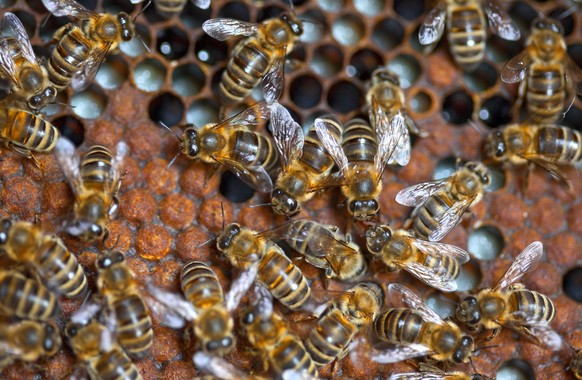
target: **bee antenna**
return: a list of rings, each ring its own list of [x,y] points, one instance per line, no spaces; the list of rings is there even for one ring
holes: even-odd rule
[[[140,35],[137,35],[138,38],[148,53],[151,53],[151,49],[149,47],[141,37]]]
[[[296,14],[294,5],[293,0],[289,0],[291,12],[294,14]]]
[[[182,138],[174,131],[171,128],[161,121],[159,121],[159,124],[166,129],[172,133],[176,138],[179,142],[182,142]]]
[[[563,12],[554,18],[559,21],[569,16],[576,11],[577,7],[576,6],[572,6],[568,9],[567,9]]]
[[[483,137],[487,136],[489,133],[489,132],[481,123],[477,123],[474,121],[470,119],[468,122],[471,126],[472,127]]]
[[[473,350],[472,352],[477,352],[479,350],[484,349],[488,349],[497,347],[501,346],[498,344],[497,345],[483,346],[478,347]]]
[[[222,220],[222,230],[224,230],[225,226],[225,215],[223,202],[221,202],[221,206]]]
[[[43,20],[40,26],[40,28],[44,28],[46,25],[48,21],[52,14],[52,13],[49,12],[48,14]]]
[[[252,208],[267,206],[272,206],[272,203],[270,202],[268,203],[264,203],[260,204],[250,205],[247,207]]]
[[[136,15],[133,19],[133,23],[135,23],[137,18],[142,14],[143,14],[146,9],[153,3],[151,2],[153,1],[149,0],[141,9]],[[149,48],[148,51],[149,53]]]
[[[170,168],[179,156],[181,152],[178,152],[172,159],[165,168],[166,169]]]
[[[204,246],[208,244],[217,238],[215,237],[213,237],[205,241],[196,247],[196,249],[202,248]]]

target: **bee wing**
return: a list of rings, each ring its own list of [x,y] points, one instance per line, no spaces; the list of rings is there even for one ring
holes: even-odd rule
[[[228,18],[214,18],[204,22],[202,26],[203,30],[210,36],[220,41],[224,41],[234,36],[249,36],[256,33],[259,25],[255,23],[250,23]]]
[[[503,82],[508,83],[514,83],[519,82],[524,80],[529,66],[532,60],[531,57],[526,49],[518,54],[507,62],[506,62],[501,71],[501,78]]]
[[[446,15],[446,1],[440,1],[427,15],[419,30],[419,42],[423,45],[428,45],[440,40],[444,32]]]
[[[329,132],[327,124],[328,123],[325,119],[315,118],[314,125],[316,129],[316,132],[322,144],[328,153],[342,172],[345,172],[348,166],[348,160],[342,147],[340,141],[338,141],[334,135]]]
[[[495,291],[501,291],[517,281],[525,274],[533,269],[541,258],[543,254],[543,246],[541,242],[535,241],[527,246],[515,259],[502,277],[492,290]]]
[[[71,87],[76,91],[80,91],[88,87],[94,78],[111,45],[112,44],[107,44],[102,47],[98,49],[93,50],[88,59],[79,72],[72,76],[71,83]]]
[[[559,161],[560,155],[551,156],[547,154],[542,155],[538,154],[526,153],[519,156],[539,166],[554,176],[565,181],[570,180],[566,172],[569,167],[571,167],[571,163],[566,161]]]
[[[418,295],[403,285],[396,283],[391,283],[388,287],[389,298],[393,304],[397,305],[402,303],[408,307],[420,313],[424,320],[441,325],[445,324],[445,323],[438,314],[431,309]]]
[[[18,45],[18,48],[23,57],[32,64],[36,66],[40,66],[34,52],[28,35],[23,25],[16,15],[7,11],[4,15],[1,26],[3,33],[15,39]],[[7,52],[3,50],[2,55],[7,54]]]
[[[411,243],[418,248],[421,252],[434,255],[438,255],[449,256],[454,258],[461,264],[467,263],[470,259],[468,252],[460,248],[450,244],[426,241],[421,239],[411,239]]]
[[[390,120],[373,95],[372,100],[371,115],[370,119],[375,121],[374,124],[376,136],[378,144],[377,152],[375,156],[375,166],[378,173],[382,173],[387,163],[392,162],[396,162],[403,167],[410,161],[410,136],[403,116],[399,112]]]
[[[57,141],[55,148],[56,156],[60,166],[65,176],[72,188],[73,192],[77,191],[80,184],[79,174],[80,158],[72,142],[64,137],[60,137]]]
[[[303,131],[299,124],[294,121],[286,108],[277,102],[274,102],[271,106],[271,130],[272,130],[275,143],[279,151],[282,162],[283,170],[288,169],[289,165],[300,158],[302,154],[304,141],[304,136]]]
[[[103,309],[103,305],[97,302],[91,301],[83,305],[71,315],[70,320],[71,322],[79,324],[84,324],[92,319]]]
[[[193,356],[193,362],[198,369],[205,373],[210,374],[219,379],[239,379],[246,380],[251,379],[251,377],[235,366],[224,359],[223,357],[212,355],[202,351],[198,351]]]
[[[0,40],[0,67],[3,71],[2,76],[7,77],[4,79],[10,80],[10,82],[15,83],[16,79],[16,65],[13,59],[12,54],[14,51],[10,45],[10,41],[14,41],[7,38],[3,38],[5,39]]]
[[[470,198],[457,202],[450,208],[446,211],[440,220],[438,220],[439,226],[435,230],[430,233],[428,237],[430,241],[436,242],[442,240],[459,222],[464,213],[467,209],[472,203],[475,197],[470,197]]]
[[[422,372],[415,372],[413,373],[406,373],[392,374],[389,380],[445,380],[451,377],[446,374],[442,373]]]
[[[371,359],[379,363],[386,364],[391,363],[395,363],[416,357],[425,356],[431,353],[433,351],[425,345],[417,344],[411,344],[409,345],[398,345],[392,348],[384,350],[380,353],[375,353],[371,355]]]
[[[257,261],[250,266],[247,270],[241,272],[237,278],[231,283],[231,287],[229,291],[225,297],[225,301],[226,309],[230,312],[234,311],[238,306],[240,302],[251,286],[254,282],[256,278],[258,271],[258,266],[259,262]]]
[[[253,309],[264,319],[268,319],[272,316],[273,312],[273,299],[270,291],[266,287],[259,283],[258,282],[255,286],[251,296],[252,300]]]
[[[207,9],[210,7],[211,1],[212,0],[191,0],[192,3],[199,8],[203,9]]]
[[[257,165],[242,166],[244,165],[239,162],[226,157],[214,157],[218,162],[223,165],[240,179],[248,185],[259,192],[268,193],[272,192],[273,188],[272,180],[264,167]]]
[[[236,126],[244,126],[253,129],[260,123],[264,121],[269,120],[271,111],[270,109],[270,105],[265,102],[257,102],[239,113],[215,125],[212,129],[217,129]]]
[[[582,95],[582,69],[573,61],[571,57],[567,57],[566,67],[567,69],[566,74],[567,78],[572,85],[574,90],[577,95]],[[572,98],[572,103],[574,100]]]
[[[404,269],[414,276],[428,285],[438,289],[445,292],[451,292],[456,291],[458,287],[455,278],[446,278],[442,276],[437,276],[434,270],[419,263],[415,262],[408,262],[404,264]]]
[[[562,339],[559,334],[554,331],[545,320],[537,320],[532,318],[523,312],[515,312],[510,315],[514,317],[512,322],[502,324],[505,326],[520,334],[537,345],[550,349],[553,351],[558,351],[562,345]]]
[[[395,199],[399,204],[412,207],[419,205],[423,203],[432,195],[437,191],[447,185],[447,179],[442,179],[440,180],[425,182],[410,186],[401,190],[397,194]]]
[[[266,102],[270,104],[276,101],[280,98],[283,89],[284,75],[284,70],[286,45],[278,50],[268,72],[264,76],[261,81],[261,86],[263,89],[263,96]]]
[[[98,15],[97,13],[89,10],[84,7],[75,0],[42,0],[44,5],[53,15],[58,16],[65,16],[69,15],[79,19],[87,19],[96,15]]]
[[[498,34],[502,38],[506,40],[516,41],[520,39],[521,36],[520,31],[516,24],[512,21],[510,17],[504,9],[494,0],[488,0],[485,4],[484,8],[488,18],[489,25],[494,33]]]
[[[147,295],[148,296],[143,298],[148,300],[148,305],[152,313],[160,317],[165,325],[176,329],[184,327],[187,322],[195,320],[198,316],[198,313],[192,304],[185,299],[181,294],[173,293],[165,291],[157,287],[150,283],[146,283]]]

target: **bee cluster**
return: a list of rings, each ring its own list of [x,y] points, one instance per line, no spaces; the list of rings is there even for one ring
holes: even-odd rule
[[[1,2],[0,77],[5,81],[7,94],[0,102],[1,137],[5,145],[0,162],[2,185],[0,299],[0,360],[3,378],[64,378],[88,375],[93,378],[190,378],[207,375],[225,378],[464,378],[493,377],[510,367],[521,368],[523,377],[582,377],[582,343],[580,182],[574,165],[582,159],[580,16],[576,2],[490,2],[363,0],[264,1],[154,1],[150,7],[135,1],[22,0]],[[434,46],[443,37],[450,46]]]

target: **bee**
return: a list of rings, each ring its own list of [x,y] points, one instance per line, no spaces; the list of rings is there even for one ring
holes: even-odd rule
[[[47,283],[48,287],[69,298],[85,294],[88,286],[84,270],[75,257],[66,247],[60,238],[56,236],[45,234],[36,226],[30,223],[22,221],[13,222],[9,219],[2,219],[0,223],[0,249],[4,250],[11,259],[17,262],[32,266],[43,280]]]
[[[297,215],[301,210],[302,204],[308,201],[314,196],[315,192],[322,180],[330,174],[335,164],[333,159],[320,142],[313,126],[305,137],[302,128],[292,119],[288,111],[276,102],[270,106],[271,112],[271,126],[275,143],[279,151],[282,165],[282,170],[277,179],[271,198],[272,207],[275,213],[291,217]],[[338,141],[341,137],[341,125],[329,115],[327,119],[328,132]]]
[[[86,241],[93,241],[97,239],[106,240],[108,234],[107,223],[117,215],[119,202],[117,194],[121,185],[119,168],[128,150],[127,144],[122,141],[117,144],[115,157],[107,147],[100,145],[91,146],[80,160],[72,143],[63,138],[58,141],[57,152],[57,158],[62,169],[73,190],[75,198],[74,208],[75,222],[67,228],[67,232],[75,236],[79,236]]]
[[[189,0],[153,0],[154,4],[158,13],[164,16],[169,18],[182,12],[188,1]],[[209,9],[212,0],[191,0],[191,2],[199,8],[204,9]],[[142,2],[145,0],[131,0],[132,4],[137,4]]]
[[[247,96],[260,81],[264,90],[264,98],[269,104],[278,99],[282,91],[284,78],[284,66],[286,54],[293,50],[296,43],[303,33],[303,23],[292,14],[285,12],[278,17],[266,20],[258,24],[225,18],[216,18],[205,21],[202,27],[207,34],[218,40],[223,41],[235,36],[243,36],[247,37],[237,43],[230,55],[230,58],[219,84],[218,97],[222,104],[231,105],[239,103]]]
[[[115,330],[119,344],[131,358],[140,359],[146,356],[153,343],[153,332],[151,319],[138,289],[138,284],[133,273],[127,265],[123,254],[117,250],[101,253],[96,262],[98,273],[97,286],[107,305],[107,310],[112,313],[116,325]]]
[[[400,156],[401,151],[397,151],[399,141],[406,132],[404,117],[398,112],[389,122],[376,124],[373,130],[368,123],[361,119],[353,119],[344,126],[341,145],[335,135],[329,132],[335,126],[326,119],[317,118],[314,123],[319,138],[325,148],[335,161],[340,171],[335,180],[329,182],[341,186],[342,193],[346,198],[348,212],[357,220],[363,221],[372,219],[378,212],[380,207],[378,199],[382,189],[382,175],[387,163],[393,156],[395,152]],[[406,158],[395,157],[396,161],[403,165],[408,164]]]
[[[455,323],[442,320],[433,310],[428,307],[420,297],[404,286],[399,284],[389,284],[388,289],[389,296],[394,305],[404,303],[407,308],[391,308],[379,314],[374,321],[373,327],[376,335],[380,340],[394,344],[395,347],[385,350],[380,354],[372,355],[374,360],[381,363],[393,363],[416,357],[429,356],[432,360],[456,363],[466,363],[470,360],[474,346],[473,338],[463,334],[459,327]]]
[[[34,362],[38,360],[42,357],[47,357],[55,355],[61,347],[61,340],[60,331],[57,325],[53,322],[40,322],[27,320],[14,323],[0,322],[0,368],[3,368],[17,360],[28,362]]]
[[[105,13],[97,13],[87,9],[74,0],[42,0],[45,7],[55,16],[71,16],[82,21],[79,26],[69,23],[55,32],[53,39],[57,44],[48,62],[47,68],[50,81],[57,90],[62,91],[70,85],[75,91],[79,91],[87,87],[95,76],[101,63],[110,50],[115,50],[121,42],[131,40],[135,34],[133,21],[127,13],[121,12],[117,15]]]
[[[273,187],[269,172],[276,168],[278,161],[278,154],[270,139],[264,135],[251,130],[260,122],[268,119],[269,109],[266,103],[259,102],[240,113],[217,124],[207,124],[198,130],[192,125],[187,125],[181,136],[175,135],[180,142],[180,151],[190,159],[201,161],[215,166],[221,165],[232,172],[243,181],[253,188],[261,192],[271,192]]]
[[[518,109],[525,98],[528,115],[528,120],[533,123],[544,124],[556,124],[561,120],[574,101],[576,93],[582,94],[582,71],[571,58],[568,54],[562,25],[558,21],[548,18],[538,18],[532,22],[531,34],[527,41],[525,49],[506,63],[501,70],[501,79],[507,83],[521,82],[518,100],[514,108]]]
[[[362,282],[339,296],[337,300],[332,301],[327,308],[319,318],[316,325],[305,342],[305,347],[317,367],[322,367],[335,360],[341,360],[347,353],[352,339],[359,330],[373,322],[375,317],[383,306],[384,298],[384,292],[380,286],[371,282]]]
[[[389,380],[489,380],[489,378],[480,374],[475,373],[471,375],[460,371],[450,372],[446,372],[432,365],[425,363],[419,363],[419,372],[392,374]]]
[[[448,40],[452,55],[457,65],[467,72],[475,70],[484,57],[486,38],[487,37],[485,15],[492,31],[505,40],[518,41],[521,36],[519,29],[511,20],[508,14],[494,0],[440,0],[435,7],[428,14],[419,31],[419,42],[423,45],[428,45],[437,42],[442,36],[445,26],[445,20],[448,33]]]
[[[492,330],[489,340],[494,338],[500,331],[502,326],[506,327],[520,334],[529,340],[543,347],[547,347],[553,350],[558,350],[561,346],[561,337],[548,326],[555,316],[555,308],[552,302],[547,296],[527,289],[521,284],[513,284],[525,274],[532,270],[543,255],[543,246],[541,242],[533,242],[524,249],[516,258],[497,284],[492,288],[483,289],[475,295],[464,298],[457,307],[455,314],[457,320],[465,323],[475,331]]]
[[[317,377],[317,367],[300,339],[288,331],[285,321],[277,314],[273,310],[270,293],[260,286],[255,286],[257,298],[251,307],[244,311],[241,317],[241,324],[246,332],[249,342],[264,355],[265,359],[264,365],[267,369],[269,362],[277,374],[281,374],[285,371],[292,370],[300,373],[302,372],[309,376]]]
[[[582,132],[563,126],[547,125],[534,125],[523,123],[509,125],[500,129],[493,130],[486,138],[484,146],[484,154],[486,159],[502,163],[507,162],[513,165],[522,165],[533,163],[543,168],[558,178],[567,179],[564,170],[569,166],[582,161]]]
[[[459,223],[465,211],[479,202],[491,180],[487,167],[479,162],[469,161],[447,178],[435,181],[425,182],[405,188],[396,195],[396,202],[406,206],[415,207],[410,220],[405,228],[411,224],[416,236],[420,238],[432,241],[439,241],[453,228]]]
[[[256,270],[258,279],[271,293],[277,300],[290,309],[296,309],[305,304],[311,293],[309,285],[302,273],[292,262],[278,245],[261,235],[236,223],[232,223],[226,227],[217,239],[217,247],[220,252],[226,255],[233,266],[242,271],[251,271]]]
[[[405,270],[426,284],[446,292],[452,292],[457,290],[456,278],[459,274],[461,265],[469,261],[469,254],[462,249],[449,244],[431,242],[415,238],[405,230],[401,229],[394,232],[386,225],[377,225],[366,230],[366,246],[375,259],[382,261],[390,271]]]
[[[48,73],[44,66],[39,63],[34,52],[28,36],[24,27],[19,19],[12,13],[6,12],[2,18],[1,27],[4,37],[0,41],[0,75],[9,81],[12,93],[27,106],[27,110],[30,110],[36,113],[46,105],[55,102],[57,91],[51,84],[48,78]]]
[[[35,280],[27,278],[20,273],[13,271],[0,271],[0,293],[2,296],[0,299],[0,312],[6,316],[15,316],[19,318],[40,321],[46,321],[55,316],[57,309],[57,299],[54,293]]]

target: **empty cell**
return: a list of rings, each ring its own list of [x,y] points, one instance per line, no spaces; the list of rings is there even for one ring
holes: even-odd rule
[[[577,302],[582,303],[582,267],[575,267],[566,273],[563,278],[563,288],[566,295]]]
[[[498,257],[502,253],[505,244],[503,236],[497,227],[487,225],[489,226],[483,226],[470,232],[468,238],[467,249],[470,254],[479,260],[486,261],[492,260]]]
[[[182,119],[184,111],[184,106],[181,99],[170,93],[162,93],[150,101],[149,110],[149,115],[151,120],[155,123],[162,123],[170,127],[178,124]]]
[[[178,28],[172,27],[173,28],[164,29],[158,32],[157,37],[157,51],[169,60],[177,60],[183,57],[187,54],[189,46],[188,38],[185,32]]]
[[[77,117],[68,115],[57,118],[51,123],[58,128],[62,136],[65,137],[72,142],[75,146],[79,146],[83,143],[84,139],[84,124]]]
[[[185,27],[189,30],[198,30],[202,27],[203,22],[211,18],[212,7],[207,9],[203,9],[199,8],[189,1],[187,1],[183,11],[180,13],[179,17]]]
[[[381,55],[370,49],[361,49],[353,54],[350,60],[350,66],[347,68],[349,71],[350,67],[353,71],[353,76],[354,76],[363,81],[369,80],[373,71],[384,63]]]
[[[195,54],[199,61],[209,65],[213,65],[219,62],[225,61],[228,57],[228,49],[226,43],[223,41],[219,41],[203,33],[198,39],[195,44],[194,51],[195,49]]]
[[[106,89],[116,89],[122,85],[128,77],[128,66],[125,60],[119,55],[112,55],[107,57],[101,65],[95,77],[96,82],[102,87]]]
[[[138,64],[135,68],[133,74],[133,80],[135,85],[140,89],[147,92],[154,92],[160,89],[164,82],[166,74],[166,68],[161,62],[153,58],[148,58]]]
[[[413,55],[407,54],[399,54],[387,64],[388,69],[395,73],[399,76],[400,82],[400,86],[404,89],[409,88],[412,84],[416,82],[419,77],[421,73],[421,69],[420,65],[418,61]]]
[[[359,87],[353,83],[345,80],[337,82],[330,87],[327,98],[328,103],[333,110],[340,113],[347,113],[355,110],[361,107],[363,100],[363,94]]]
[[[195,64],[186,64],[175,68],[172,75],[172,85],[175,91],[180,95],[186,97],[196,95],[203,87],[205,83],[205,76],[203,71]]]
[[[404,36],[404,27],[399,22],[392,18],[387,18],[375,24],[372,34],[372,40],[376,45],[380,49],[387,52],[397,47],[402,43]]]
[[[73,94],[70,100],[70,106],[75,114],[82,118],[89,119],[93,119],[99,117],[104,111],[107,105],[107,97],[101,88],[95,85],[91,85],[86,89],[80,92],[77,92]]]
[[[499,369],[496,374],[496,380],[527,380],[535,378],[534,371],[531,365],[526,361],[522,359],[511,359],[503,363]]]
[[[332,35],[335,40],[341,44],[347,46],[355,45],[363,38],[365,31],[365,26],[362,20],[354,15],[348,14],[340,17],[333,22],[332,27]]]
[[[395,12],[399,15],[407,20],[413,20],[419,17],[424,14],[425,8],[425,2],[422,0],[394,0],[393,7]]]
[[[255,190],[250,187],[238,178],[236,175],[229,171],[225,171],[221,178],[219,189],[220,193],[228,200],[232,202],[237,203],[244,202],[250,199],[254,194]]]
[[[250,21],[250,13],[248,7],[244,3],[240,2],[229,2],[221,7],[218,13],[218,17],[226,18],[230,18],[246,22]]]
[[[318,104],[321,98],[323,89],[318,79],[310,75],[303,75],[295,78],[291,84],[290,89],[290,97],[294,104],[301,108],[310,108]]]
[[[466,123],[471,118],[473,111],[473,98],[463,90],[458,90],[446,96],[443,102],[441,112],[444,120],[450,123],[458,125]]]
[[[420,114],[428,112],[432,106],[433,100],[430,94],[426,92],[421,90],[416,93],[409,102],[410,109],[416,113]]]
[[[481,62],[475,70],[470,72],[463,72],[463,76],[466,84],[469,89],[475,92],[480,92],[488,90],[496,84],[499,74],[495,68],[490,64],[486,62]]]
[[[136,34],[135,34],[134,38],[129,41],[124,41],[120,43],[120,50],[125,54],[131,57],[137,57],[147,53],[151,50],[151,39],[148,28],[141,24],[137,24],[135,30]]]
[[[201,127],[206,124],[211,123],[218,123],[219,111],[220,106],[214,101],[210,99],[201,99],[193,102],[190,106],[187,111],[186,118],[187,122],[196,126]]]
[[[490,127],[498,127],[507,124],[511,121],[511,104],[509,100],[499,95],[496,95],[484,100],[479,111],[479,119],[484,123]]]
[[[313,57],[310,62],[311,69],[317,74],[323,77],[330,77],[339,73],[343,66],[343,54],[341,50],[335,46],[330,44],[331,45],[323,45],[316,48],[313,54]]]

